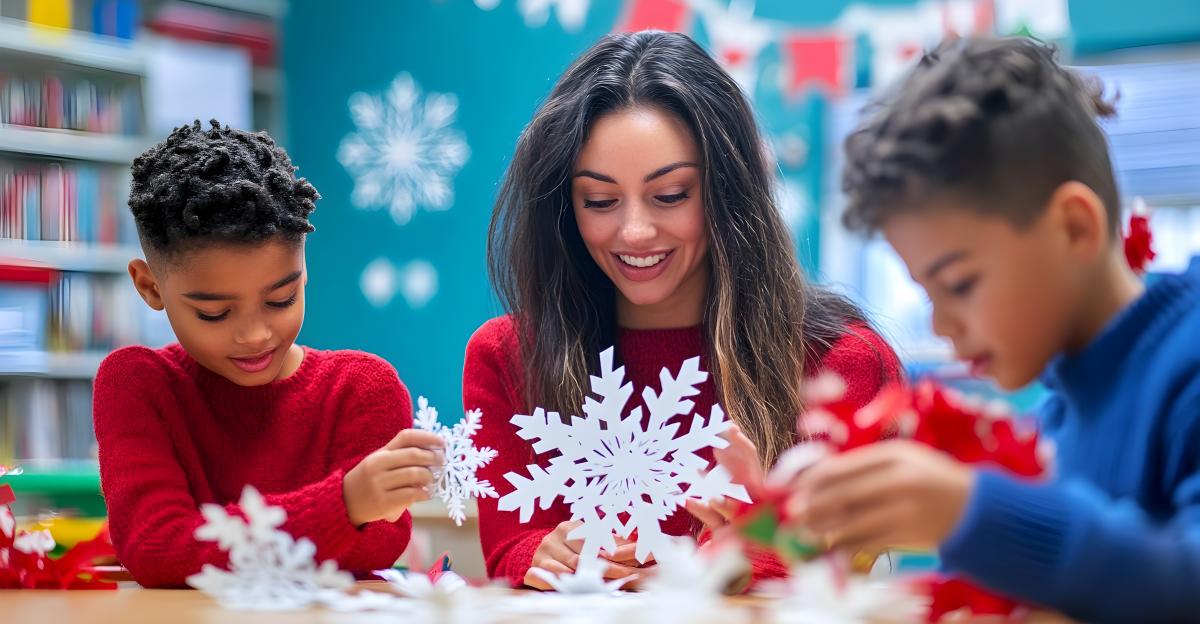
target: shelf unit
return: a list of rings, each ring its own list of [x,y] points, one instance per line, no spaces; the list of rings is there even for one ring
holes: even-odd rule
[[[31,26],[19,20],[0,18],[0,54],[35,57],[80,68],[140,76],[146,69],[146,58],[142,47],[135,42],[83,32],[39,26]]]
[[[131,259],[142,257],[139,247],[127,246],[113,246],[82,243],[69,243],[50,241],[31,241],[7,239],[0,239],[0,260],[33,264],[63,271],[114,274],[124,274]]]
[[[145,116],[147,84],[159,35],[144,29],[131,41],[82,31],[36,26],[12,17],[0,17],[0,66],[16,74],[81,76],[100,81],[134,85],[143,94],[142,109]],[[163,137],[120,135],[0,124],[0,160],[55,161],[121,169]],[[143,256],[137,245],[109,245],[0,238],[0,262],[41,266],[75,274],[87,274],[98,280],[124,280],[129,260]],[[103,514],[96,462],[68,460],[46,464],[27,465],[25,475],[4,479],[16,488],[21,498],[49,508],[85,508]],[[51,381],[55,384],[79,384],[92,380],[107,353],[93,350],[74,351],[0,351],[0,389],[13,390]],[[263,127],[280,136],[285,76],[275,67],[254,67],[249,97],[253,99],[256,127]],[[274,20],[282,19],[289,8],[288,0],[187,0],[193,3],[229,12]],[[142,17],[150,16],[162,3],[158,0],[140,0]],[[16,414],[18,418],[38,418],[36,414]],[[0,437],[9,434],[0,427]],[[2,458],[21,462],[24,458]]]

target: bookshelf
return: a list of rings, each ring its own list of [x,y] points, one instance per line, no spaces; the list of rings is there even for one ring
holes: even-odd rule
[[[67,29],[33,28],[23,21],[11,18],[0,18],[0,55],[7,57],[33,57],[89,70],[112,72],[139,76],[144,73],[146,65],[145,52],[137,43],[106,36],[79,32]]]
[[[127,207],[130,161],[161,138],[150,113],[173,109],[150,106],[164,59],[161,43],[177,40],[201,45],[248,46],[253,63],[248,93],[253,125],[281,137],[284,77],[274,64],[272,30],[288,9],[287,0],[136,0],[133,20],[103,28],[122,36],[99,35],[97,0],[68,0],[71,28],[47,27],[26,22],[27,0],[1,0],[0,5],[0,278],[0,463],[23,465],[26,474],[10,480],[16,490],[35,508],[81,509],[92,515],[103,515],[91,424],[91,382],[104,358],[112,349],[128,344],[160,345],[171,338],[165,316],[147,311],[126,276],[128,261],[142,255]],[[37,284],[23,283],[2,271],[12,267],[34,267],[48,276]],[[220,26],[250,24],[237,44],[222,38]],[[268,33],[264,39],[246,39],[245,33]],[[199,32],[187,31],[192,15]]]
[[[0,151],[8,154],[25,155],[103,163],[125,166],[153,143],[147,138],[139,137],[113,136],[84,132],[56,129],[24,127],[8,125],[0,127]]]

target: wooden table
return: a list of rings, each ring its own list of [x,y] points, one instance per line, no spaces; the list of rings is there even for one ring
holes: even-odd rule
[[[205,594],[191,590],[153,590],[123,586],[115,591],[0,590],[0,622],[7,624],[211,624],[219,623],[242,624],[294,623],[299,624],[349,623],[376,624],[416,624],[403,614],[380,612],[338,613],[318,608],[289,613],[267,612],[237,612],[224,610]],[[1041,624],[1063,624],[1070,621],[1052,614],[1039,613],[1026,622]],[[741,597],[730,600],[740,604],[763,604],[767,599]]]

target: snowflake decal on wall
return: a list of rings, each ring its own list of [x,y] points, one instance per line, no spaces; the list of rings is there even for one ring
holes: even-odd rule
[[[226,608],[240,610],[292,610],[305,608],[317,600],[324,591],[344,589],[353,585],[353,576],[340,570],[332,559],[317,565],[314,560],[316,546],[307,538],[295,539],[288,533],[279,529],[286,520],[286,512],[281,508],[269,505],[254,487],[246,485],[238,504],[246,519],[230,514],[220,505],[206,504],[200,508],[206,522],[195,530],[195,537],[199,540],[216,542],[220,549],[228,552],[229,570],[224,570],[206,563],[200,573],[187,577],[188,584],[213,596]]]
[[[601,550],[616,550],[615,534],[627,539],[637,530],[636,558],[643,563],[667,542],[660,524],[689,498],[704,500],[725,496],[751,502],[744,487],[732,482],[729,473],[718,465],[707,471],[709,462],[697,453],[708,447],[724,448],[729,443],[720,435],[731,427],[719,405],[714,405],[707,420],[695,413],[687,433],[677,436],[681,422],[670,422],[673,417],[690,414],[695,402],[686,398],[696,395],[709,374],[699,369],[699,357],[686,360],[674,378],[665,367],[660,373],[661,394],[647,387],[641,394],[648,413],[644,427],[642,407],[621,415],[632,393],[632,384],[624,383],[624,367],[614,369],[612,347],[600,353],[601,375],[591,377],[591,389],[598,398],[586,397],[583,409],[586,417],[573,416],[567,423],[556,413],[537,408],[532,415],[515,415],[511,420],[524,440],[534,440],[533,449],[538,454],[553,450],[559,453],[546,467],[527,465],[530,478],[511,472],[504,475],[516,489],[499,500],[500,510],[519,510],[522,523],[530,519],[536,504],[547,510],[560,495],[570,508],[572,520],[583,521],[567,537],[584,541],[580,559],[594,559]]]
[[[452,427],[446,427],[438,419],[438,411],[422,396],[418,396],[418,411],[414,419],[414,427],[439,435],[446,443],[446,465],[434,471],[434,481],[431,493],[443,501],[456,525],[461,526],[465,518],[465,503],[468,498],[497,497],[497,493],[489,481],[477,479],[476,472],[496,457],[497,451],[488,447],[475,448],[472,441],[473,435],[481,429],[481,411],[477,409],[468,411],[462,419]]]
[[[524,18],[527,26],[533,28],[540,27],[546,24],[550,15],[551,7],[555,9],[559,23],[566,31],[577,32],[585,25],[590,2],[590,0],[517,0],[517,8]],[[485,10],[492,10],[500,4],[500,0],[475,0],[476,7]]]
[[[448,209],[453,203],[453,178],[469,159],[470,151],[463,134],[453,127],[458,104],[456,95],[431,92],[422,96],[419,86],[408,72],[402,72],[396,76],[386,93],[379,95],[357,92],[349,98],[350,113],[357,130],[344,138],[338,148],[337,159],[355,180],[351,201],[357,208],[372,210],[386,207],[397,225],[408,224],[418,207],[434,211]]]

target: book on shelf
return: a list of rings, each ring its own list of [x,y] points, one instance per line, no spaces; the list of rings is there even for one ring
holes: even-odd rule
[[[136,82],[100,79],[63,72],[36,74],[19,73],[6,69],[0,71],[0,124],[49,129],[68,130],[128,136],[139,136],[143,131],[140,87]]]
[[[137,238],[132,216],[126,206],[130,174],[124,167],[70,162],[63,163],[41,160],[16,161],[0,159],[0,238],[12,239],[94,243],[108,245],[135,245]]]
[[[86,460],[95,458],[95,439],[91,413],[92,390],[90,380],[57,380],[36,378],[28,380],[0,382],[0,460],[10,463],[38,463],[51,464],[65,460]]]

